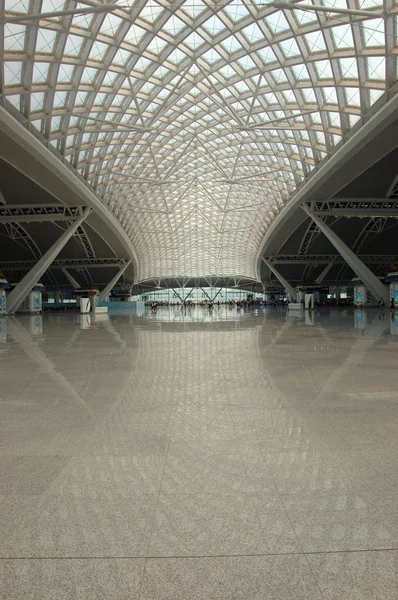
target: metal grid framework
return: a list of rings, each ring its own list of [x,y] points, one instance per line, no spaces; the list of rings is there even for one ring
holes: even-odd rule
[[[243,276],[255,278],[255,255],[268,226],[295,191],[335,150],[346,134],[397,79],[396,6],[389,0],[323,0],[324,7],[366,10],[368,15],[281,9],[253,0],[214,1],[198,0],[127,0],[110,11],[45,17],[23,21],[19,16],[97,6],[97,2],[65,0],[4,0],[4,46],[0,45],[1,92],[89,182],[127,231],[139,259],[139,279],[185,276]]]

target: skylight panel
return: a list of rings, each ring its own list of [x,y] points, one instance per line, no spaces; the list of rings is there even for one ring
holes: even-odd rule
[[[39,29],[37,34],[36,45],[36,53],[45,53],[49,54],[53,52],[55,41],[58,34],[54,31],[43,29]]]
[[[322,31],[314,31],[314,32],[306,34],[304,36],[309,52],[312,53],[322,52],[326,51],[326,47],[325,42]]]
[[[309,75],[308,70],[305,64],[301,64],[299,65],[295,65],[291,67],[291,71],[292,71],[297,81],[303,81],[310,80],[310,76]]]
[[[240,43],[238,39],[234,36],[229,36],[229,37],[224,40],[223,39],[222,45],[229,54],[231,54],[239,50],[242,48]]]
[[[5,0],[5,9],[8,11],[12,11],[16,13],[25,14],[29,11],[29,0]]]
[[[239,0],[233,0],[233,2],[223,8],[223,11],[228,14],[229,17],[232,21],[237,22],[246,17],[249,13],[243,3]]]
[[[253,59],[250,55],[245,55],[245,56],[241,58],[237,61],[238,63],[245,71],[250,70],[254,68],[257,68],[257,66]]]
[[[385,57],[367,57],[367,77],[369,80],[384,81],[386,77]]]
[[[332,31],[333,38],[336,49],[353,49],[354,45],[351,27],[350,25],[340,25],[342,26],[333,27],[331,31]]]
[[[34,65],[33,71],[32,82],[34,84],[47,82],[50,65],[49,63],[40,63],[36,62]]]
[[[24,50],[25,44],[26,26],[14,23],[4,24],[4,49],[7,51],[12,51],[16,52]]]
[[[198,33],[194,32],[191,33],[191,34],[184,39],[184,44],[186,44],[190,49],[195,50],[202,45],[205,41]]]
[[[313,11],[294,10],[293,13],[294,18],[297,22],[298,26],[303,26],[313,22],[317,21],[317,15],[315,11]]]
[[[329,60],[324,60],[322,61],[316,61],[315,64],[316,69],[319,79],[333,79],[333,74],[330,62]]]
[[[360,94],[358,88],[347,87],[345,88],[344,88],[346,100],[347,105],[350,106],[359,107],[360,105]]]
[[[202,26],[205,30],[213,36],[215,36],[226,28],[225,24],[215,15],[214,15],[207,20],[205,22]]]
[[[338,105],[338,101],[336,89],[333,87],[324,87],[323,89],[322,87],[323,94],[325,101],[326,104],[331,104]]]
[[[194,18],[201,14],[206,8],[206,7],[205,3],[201,0],[185,0],[184,4],[182,5],[182,9],[190,16]]]
[[[98,73],[98,69],[87,67],[83,70],[83,72],[81,78],[81,83],[86,84],[92,84],[94,81]]]
[[[162,29],[167,32],[173,35],[175,35],[181,31],[186,25],[184,22],[175,15],[172,15],[168,20],[165,25],[163,25]]]
[[[75,57],[79,56],[84,40],[82,37],[71,34],[69,34],[66,41],[64,49],[64,54]]]
[[[147,68],[151,65],[151,61],[148,59],[141,57],[136,63],[133,68],[133,70],[144,72],[145,72]]]
[[[356,58],[344,58],[339,60],[340,71],[342,79],[358,79],[358,71],[357,62]]]
[[[53,103],[53,108],[56,109],[66,106],[68,97],[68,92],[62,91],[60,91],[55,93]]]
[[[262,59],[266,64],[269,63],[276,61],[277,59],[275,54],[270,46],[266,46],[268,47],[262,48],[257,50],[257,53]]]
[[[115,37],[120,26],[124,21],[113,13],[106,13],[105,17],[101,25],[100,29],[100,33],[107,36]]]
[[[286,58],[288,58],[296,56],[300,56],[301,54],[299,47],[295,39],[294,38],[290,38],[290,39],[283,41],[278,44]]]
[[[314,90],[312,88],[308,88],[304,89],[304,88],[300,90],[302,94],[306,103],[316,103],[316,98]]]
[[[30,109],[33,113],[34,112],[42,111],[44,106],[44,100],[45,96],[44,92],[33,92],[30,97]]]
[[[272,71],[271,72],[271,73],[276,83],[281,83],[289,81],[284,70],[282,69],[276,69]]]
[[[167,60],[173,63],[177,64],[179,63],[187,57],[186,54],[177,48],[175,48],[167,58]]]
[[[145,30],[138,26],[134,24],[132,24],[130,28],[127,32],[124,37],[124,41],[128,43],[130,43],[134,45],[138,45],[142,38],[145,34]]]
[[[107,71],[105,74],[102,84],[102,85],[107,86],[113,86],[117,77],[119,76],[119,74],[111,71]]]
[[[148,45],[146,49],[151,52],[157,55],[161,54],[162,50],[167,46],[167,42],[161,38],[157,36],[155,36]]]
[[[287,30],[290,28],[289,24],[284,15],[282,11],[278,11],[270,15],[269,15],[264,19],[272,32],[272,33],[277,34]]]
[[[157,4],[154,0],[149,0],[145,2],[145,3],[140,13],[140,17],[144,19],[149,23],[154,23],[158,17],[159,17],[163,10],[163,8]]]
[[[75,65],[64,63],[62,65],[61,63],[58,73],[58,77],[57,79],[58,83],[67,83],[71,82],[74,74],[75,69]]]
[[[362,28],[364,43],[364,47],[381,47],[385,45],[385,24],[383,19],[372,19],[366,21],[362,24]]]
[[[209,50],[201,56],[204,59],[209,63],[211,63],[211,64],[221,59],[221,57],[215,49],[212,48]]]
[[[247,40],[251,43],[255,43],[263,39],[264,39],[264,35],[260,28],[254,23],[242,29],[242,32]]]
[[[76,106],[80,106],[85,105],[87,99],[89,95],[89,93],[87,92],[82,92],[78,91],[76,95],[75,104]]]
[[[95,18],[93,14],[78,14],[73,16],[72,21],[72,26],[77,28],[89,30],[92,25],[94,17]],[[80,7],[85,8],[86,8],[86,6],[80,4]],[[79,3],[75,6],[79,7]]]

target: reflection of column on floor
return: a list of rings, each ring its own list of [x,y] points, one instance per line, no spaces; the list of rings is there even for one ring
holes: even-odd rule
[[[92,416],[93,414],[90,408],[66,378],[57,370],[52,362],[44,353],[40,346],[31,336],[21,324],[17,317],[8,317],[8,331],[18,345],[32,361],[36,363],[42,371],[48,374],[55,382],[58,385],[68,393],[86,413]]]
[[[7,319],[4,317],[0,317],[0,343],[6,343],[7,341]]]
[[[334,372],[325,383],[320,393],[329,393],[335,390],[338,384],[351,369],[361,363],[366,353],[378,340],[383,334],[386,328],[386,324],[376,319],[368,328],[367,332],[371,334],[371,335],[359,337],[353,345],[346,359]]]

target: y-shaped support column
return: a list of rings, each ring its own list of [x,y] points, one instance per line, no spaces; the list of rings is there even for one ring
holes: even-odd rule
[[[372,272],[332,230],[326,223],[313,213],[307,205],[303,204],[302,208],[311,218],[332,244],[355,273],[376,299],[382,298],[387,305],[389,302],[389,292],[386,287]]]
[[[324,279],[332,267],[333,265],[333,263],[329,263],[321,273],[315,280],[317,284],[321,284]]]
[[[13,314],[19,307],[35,285],[40,279],[65,245],[74,234],[79,227],[91,212],[91,208],[87,208],[81,217],[77,220],[69,227],[41,258],[25,277],[23,278],[7,297],[7,314]]]
[[[67,278],[70,283],[74,288],[75,290],[80,288],[81,287],[78,283],[73,277],[67,270],[66,268],[63,268],[61,269],[63,273]]]
[[[288,282],[275,268],[271,263],[267,261],[263,258],[264,262],[267,266],[277,278],[281,284],[285,289],[289,297],[289,301],[295,302],[296,300],[296,292],[294,288]]]
[[[99,299],[101,302],[105,301],[105,300],[110,293],[117,282],[131,263],[131,261],[126,262],[123,266],[99,295]]]

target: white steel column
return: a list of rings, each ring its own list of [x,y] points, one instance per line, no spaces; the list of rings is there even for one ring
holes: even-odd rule
[[[334,263],[329,263],[321,273],[315,280],[317,284],[321,284],[324,279],[330,270]]]
[[[291,301],[295,301],[296,299],[296,291],[280,273],[276,270],[274,266],[263,258],[264,262],[267,266],[277,278],[286,291],[289,296],[289,300]]]
[[[376,299],[382,298],[387,305],[389,302],[389,292],[387,288],[372,272],[336,234],[331,229],[324,221],[317,216],[313,214],[307,205],[303,204],[301,208],[309,215],[351,268]]]
[[[16,311],[35,285],[40,279],[78,228],[91,212],[91,208],[87,208],[81,217],[70,226],[40,259],[30,271],[17,285],[10,293],[7,298],[7,314],[12,314]]]
[[[131,263],[131,261],[128,261],[118,272],[112,279],[109,283],[99,295],[99,301],[103,302],[110,293],[113,288],[117,282],[129,266]]]
[[[61,269],[63,273],[74,288],[75,289],[77,289],[81,287],[78,283],[68,271],[66,268],[63,268]]]

